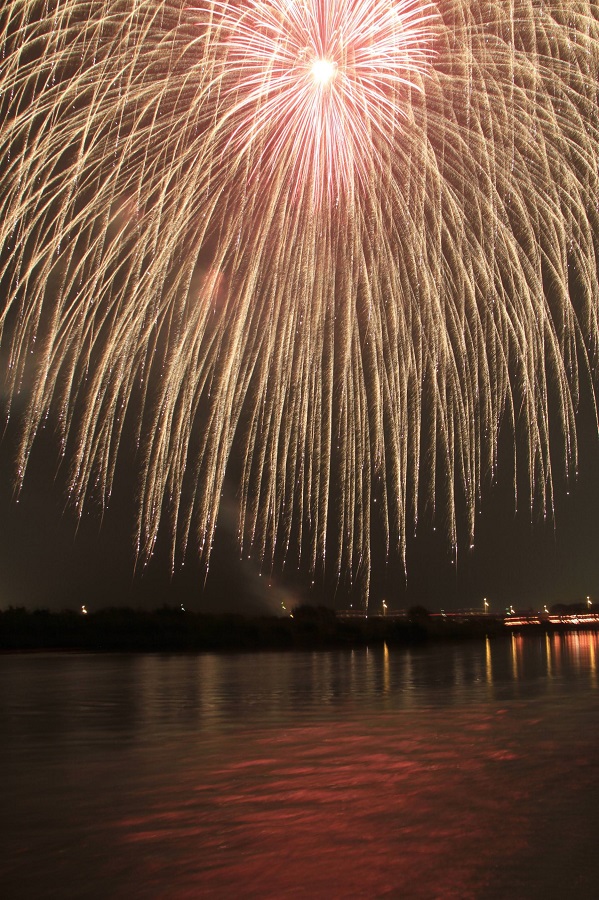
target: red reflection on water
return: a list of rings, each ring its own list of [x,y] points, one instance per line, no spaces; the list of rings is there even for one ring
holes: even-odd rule
[[[580,634],[461,645],[390,654],[141,659],[76,657],[5,660],[0,681],[0,757],[5,816],[0,873],[3,897],[57,897],[61,900],[178,900],[182,898],[371,898],[512,900],[596,898],[596,836],[599,832],[597,635]]]
[[[506,720],[496,717],[483,729],[479,718],[452,732],[450,742],[436,738],[434,728],[423,718],[405,734],[398,733],[397,723],[378,724],[369,732],[360,726],[319,724],[278,733],[246,735],[238,756],[206,766],[199,759],[200,779],[190,782],[191,769],[172,779],[169,798],[159,797],[143,818],[126,818],[118,823],[122,842],[135,845],[134,859],[145,861],[138,874],[150,896],[162,896],[160,886],[173,872],[172,897],[416,897],[479,898],[498,857],[510,856],[526,838],[525,819],[516,812],[524,802],[531,785],[505,776],[519,755],[497,722]],[[502,810],[510,810],[510,830],[498,830]],[[499,796],[496,778],[502,779]]]
[[[597,677],[597,660],[599,644],[599,634],[595,631],[575,631],[552,636],[550,642],[554,657],[553,661],[555,674],[560,674],[563,667],[567,667],[578,674],[588,672],[591,682],[596,685]]]

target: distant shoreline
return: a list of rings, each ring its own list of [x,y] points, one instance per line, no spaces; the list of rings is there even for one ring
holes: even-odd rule
[[[104,609],[88,614],[63,611],[12,609],[0,612],[0,652],[70,651],[89,652],[184,652],[346,649],[381,646],[410,647],[443,640],[493,639],[515,635],[557,634],[575,631],[599,630],[599,623],[584,622],[582,615],[577,621],[550,621],[532,617],[508,620],[502,616],[484,615],[457,616],[431,615],[423,610],[403,615],[376,616],[344,615],[323,607],[300,607],[292,616],[278,617],[274,616],[244,617],[240,615],[186,612],[178,608],[166,607],[152,612],[123,608]]]

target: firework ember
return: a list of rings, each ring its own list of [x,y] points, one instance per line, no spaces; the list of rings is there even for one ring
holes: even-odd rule
[[[495,472],[501,428],[514,446],[514,484],[528,484],[527,503],[542,512],[551,510],[555,461],[567,477],[577,461],[575,417],[581,383],[594,380],[598,330],[599,14],[595,3],[569,0],[370,0],[102,0],[6,0],[0,15],[1,152],[0,228],[4,345],[10,401],[27,402],[17,467],[22,480],[37,432],[48,417],[57,423],[70,496],[79,510],[91,493],[108,503],[124,435],[134,426],[140,482],[137,530],[140,556],[151,555],[162,520],[172,535],[173,561],[190,546],[209,559],[226,476],[239,478],[240,546],[268,566],[290,555],[358,581],[368,596],[373,515],[386,537],[387,553],[402,556],[423,504],[432,504],[457,545],[456,501],[464,498],[471,541],[483,480]]]

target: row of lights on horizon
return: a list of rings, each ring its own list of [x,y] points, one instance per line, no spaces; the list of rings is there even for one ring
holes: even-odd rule
[[[490,604],[485,597],[483,600],[483,610],[484,614],[489,614]],[[388,607],[386,600],[382,600],[382,613],[384,617],[387,613]],[[506,608],[506,613],[509,615],[515,615],[515,610],[512,604]],[[87,615],[88,611],[86,605],[81,605],[81,615]],[[587,607],[590,609],[592,606],[592,601],[588,595],[586,598]],[[546,614],[550,613],[546,605],[544,605],[543,609]],[[182,612],[185,612],[185,608],[183,604],[180,604]],[[283,602],[281,604],[283,610],[287,610]]]
[[[512,604],[506,608],[506,613],[509,615],[515,615],[515,610]],[[590,610],[593,604],[591,599],[589,595],[587,595],[586,600],[587,608]],[[484,602],[484,612],[487,613],[489,605],[485,597]],[[543,607],[543,612],[549,615],[549,611],[546,603]]]
[[[483,614],[489,614],[490,608],[490,604],[486,597],[483,600]],[[382,614],[384,617],[387,613],[388,607],[386,600],[382,599]],[[512,604],[508,607],[506,607],[506,613],[509,615],[515,615],[515,610]],[[587,594],[586,601],[587,606],[590,611],[593,602]],[[547,605],[544,604],[543,611],[548,614],[549,612]]]

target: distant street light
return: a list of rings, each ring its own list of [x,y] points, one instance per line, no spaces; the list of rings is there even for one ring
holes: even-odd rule
[[[487,614],[488,614],[489,604],[486,598],[485,597],[483,601],[484,605],[484,613]]]
[[[592,605],[592,601],[591,601],[589,596],[588,595],[586,599],[587,601],[587,607],[590,609]]]
[[[385,600],[383,600],[382,603],[382,612],[383,616],[386,616],[387,610],[387,605]]]

